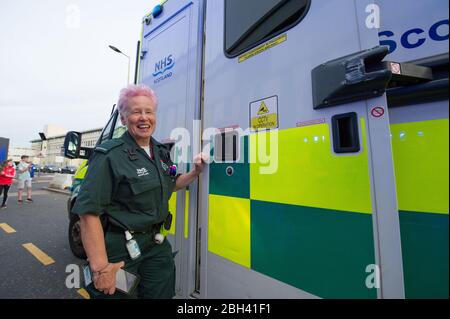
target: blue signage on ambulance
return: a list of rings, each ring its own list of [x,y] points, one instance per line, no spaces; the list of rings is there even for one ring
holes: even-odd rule
[[[438,41],[449,41],[449,19],[445,19],[435,23],[431,26],[429,30],[425,30],[421,28],[414,28],[405,32],[401,35],[397,35],[401,38],[398,42],[392,37],[396,36],[394,32],[389,30],[383,31],[379,33],[381,39],[380,44],[389,46],[390,53],[394,52],[398,47],[399,42],[403,48],[408,49],[414,49],[419,47],[425,44],[427,40]]]
[[[174,67],[175,63],[175,62],[172,55],[168,55],[168,56],[155,63],[155,70],[153,74],[152,74],[154,78],[154,84],[156,84],[168,78],[172,77],[173,73],[172,71],[168,72],[166,72],[170,70]]]

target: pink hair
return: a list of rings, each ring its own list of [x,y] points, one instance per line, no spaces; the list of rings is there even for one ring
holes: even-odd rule
[[[158,104],[157,98],[153,90],[147,86],[142,84],[138,85],[130,84],[125,88],[121,90],[118,103],[118,109],[120,114],[123,114],[125,110],[128,106],[129,99],[133,97],[142,96],[146,96],[151,99],[155,106],[155,112]]]

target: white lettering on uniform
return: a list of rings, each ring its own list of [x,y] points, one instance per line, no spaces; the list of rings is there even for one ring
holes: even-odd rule
[[[142,169],[137,169],[137,173],[138,177],[140,177],[144,176],[149,175],[149,174],[146,168],[140,168]]]

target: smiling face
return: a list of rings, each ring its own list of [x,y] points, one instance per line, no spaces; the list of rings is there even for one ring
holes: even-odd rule
[[[156,127],[156,107],[151,99],[146,96],[136,96],[129,99],[128,104],[123,114],[121,114],[121,118],[122,124],[127,126],[129,132],[140,146],[148,146],[150,142],[150,138]]]

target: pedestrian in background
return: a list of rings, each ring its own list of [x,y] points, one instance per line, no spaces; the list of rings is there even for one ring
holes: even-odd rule
[[[26,185],[27,189],[27,198],[26,202],[30,203],[33,202],[32,198],[32,185],[30,171],[31,165],[29,161],[29,156],[25,155],[23,155],[22,154],[20,163],[19,163],[17,168],[18,172],[18,203],[21,204],[23,203],[22,196],[23,191]]]
[[[15,170],[13,161],[10,159],[5,161],[0,165],[0,196],[1,196],[3,192],[3,199],[2,204],[0,208],[3,209],[7,209],[7,204],[6,206],[8,196],[8,192],[13,182],[13,179],[15,175]]]
[[[31,179],[35,178],[34,177],[35,171],[35,167],[34,163],[31,162],[30,164],[30,168],[29,170]]]

